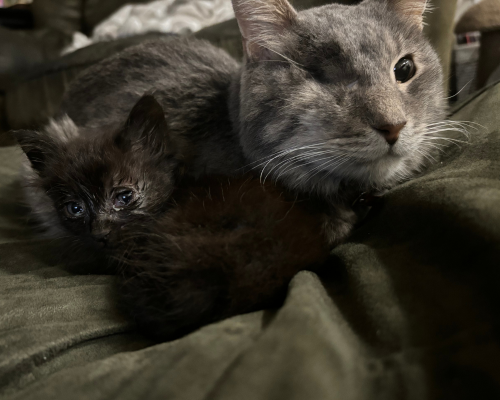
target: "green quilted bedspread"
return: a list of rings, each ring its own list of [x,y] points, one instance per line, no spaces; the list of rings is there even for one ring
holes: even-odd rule
[[[20,203],[20,151],[17,147],[0,148],[0,398],[7,399],[61,400],[140,399],[316,400],[327,399],[500,399],[500,345],[499,341],[500,301],[500,83],[476,95],[453,114],[452,119],[478,122],[484,127],[473,132],[470,144],[453,147],[425,175],[389,191],[383,203],[355,233],[350,242],[335,249],[336,262],[329,277],[321,279],[313,273],[302,272],[293,279],[283,308],[244,315],[213,324],[177,341],[154,345],[135,333],[130,323],[116,309],[114,277],[89,272],[92,266],[70,265],[54,242],[34,238],[25,222],[27,211]]]

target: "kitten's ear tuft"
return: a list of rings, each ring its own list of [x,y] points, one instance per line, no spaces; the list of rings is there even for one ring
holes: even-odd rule
[[[389,7],[402,16],[410,22],[417,25],[421,28],[423,28],[423,15],[427,8],[429,1],[427,0],[387,0]]]
[[[277,41],[282,33],[294,23],[297,13],[287,0],[232,0],[232,3],[242,36],[245,55],[250,60],[263,60],[273,56],[272,51],[268,50],[274,48],[278,45]]]
[[[131,111],[124,128],[116,138],[116,142],[119,147],[126,150],[138,146],[147,149],[155,154],[166,153],[172,150],[168,132],[168,128],[163,108],[153,96],[148,94],[143,96],[136,104]]]
[[[26,155],[31,164],[32,168],[40,174],[44,171],[48,155],[55,151],[57,145],[54,140],[45,134],[29,130],[19,130],[17,131],[12,131],[12,134],[19,144]]]

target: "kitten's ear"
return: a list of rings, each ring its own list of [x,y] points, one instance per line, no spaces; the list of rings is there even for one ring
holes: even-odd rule
[[[401,15],[410,22],[417,25],[422,29],[423,27],[423,15],[428,5],[429,1],[427,0],[387,0],[388,5],[396,12]]]
[[[155,154],[164,154],[168,151],[172,151],[171,145],[168,134],[168,128],[165,117],[163,108],[152,95],[144,95],[136,104],[131,111],[124,128],[116,138],[116,142],[119,147],[125,150],[138,146],[148,150]]]
[[[290,26],[294,23],[297,13],[287,0],[232,0],[232,2],[235,13],[243,39],[243,45],[245,54],[249,60],[263,60],[276,57],[270,49],[275,49],[280,35]]]
[[[47,157],[54,152],[57,147],[57,143],[52,138],[45,134],[39,132],[28,130],[20,130],[11,132],[19,144],[29,160],[33,169],[39,174],[42,174],[46,166]]]

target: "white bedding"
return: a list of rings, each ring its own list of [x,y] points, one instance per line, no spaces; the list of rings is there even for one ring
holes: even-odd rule
[[[197,31],[204,27],[211,25],[233,18],[234,14],[230,0],[158,0],[147,4],[129,5],[124,6],[95,28],[91,37],[87,37],[82,33],[78,32],[74,34],[73,43],[63,50],[63,55],[96,42],[111,40],[140,34],[148,32],[168,32],[184,34]]]

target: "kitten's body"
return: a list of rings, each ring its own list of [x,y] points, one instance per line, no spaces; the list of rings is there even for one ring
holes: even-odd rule
[[[292,197],[273,184],[261,185],[258,178],[246,177],[242,179],[217,178],[187,183],[172,193],[173,206],[156,221],[127,225],[121,245],[113,250],[121,262],[122,281],[121,288],[125,301],[124,309],[134,317],[141,331],[162,340],[175,338],[205,324],[235,315],[260,309],[279,306],[285,296],[289,281],[299,270],[319,268],[328,257],[330,246],[322,232],[323,216],[309,200]]]

